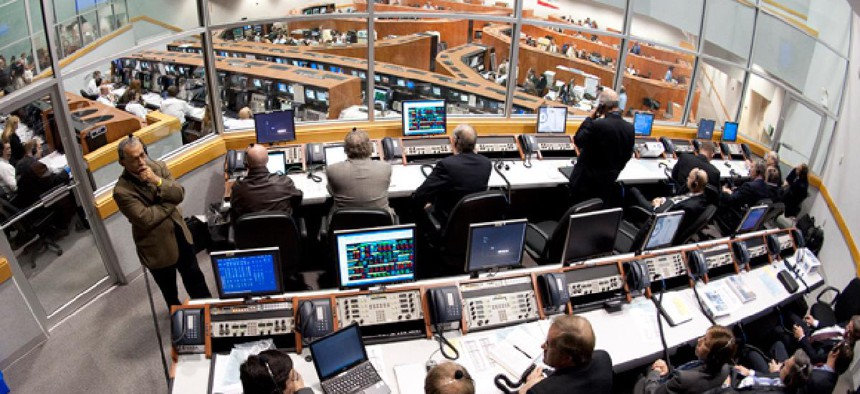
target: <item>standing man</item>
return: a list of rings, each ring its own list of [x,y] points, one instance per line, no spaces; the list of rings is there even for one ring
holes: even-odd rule
[[[611,200],[615,183],[619,174],[633,154],[634,138],[634,126],[623,119],[619,108],[618,95],[612,89],[604,88],[599,97],[601,103],[590,116],[583,121],[574,138],[574,142],[580,153],[569,180],[569,188],[573,204],[595,197],[601,198],[606,203]]]
[[[292,215],[293,208],[300,205],[303,197],[302,191],[296,188],[291,178],[285,174],[271,174],[267,166],[268,162],[268,151],[263,145],[255,144],[246,150],[246,159],[248,171],[247,175],[233,185],[230,199],[231,205],[230,212],[233,223],[243,215],[256,212],[279,211]]]
[[[612,393],[613,373],[610,355],[604,350],[595,350],[595,337],[591,324],[586,318],[576,315],[563,315],[554,319],[548,332],[546,342],[541,346],[544,350],[544,362],[556,370],[547,377],[543,379],[542,368],[536,368],[528,377],[525,384],[520,389],[519,394],[545,394],[583,392],[594,394]]]
[[[190,298],[210,298],[211,294],[207,286],[203,275],[199,268],[192,245],[192,236],[183,219],[179,204],[184,200],[184,188],[173,178],[164,162],[149,160],[142,141],[137,137],[129,134],[129,138],[122,140],[118,146],[119,161],[124,169],[114,188],[113,196],[120,210],[132,225],[132,234],[141,264],[149,268],[169,307],[173,305],[180,305],[176,280],[177,268]]]
[[[334,200],[333,211],[342,208],[378,208],[387,210],[393,213],[389,207],[388,194],[392,170],[391,165],[381,161],[375,161],[371,159],[372,147],[368,134],[362,130],[352,130],[346,135],[344,149],[347,157],[346,161],[334,164],[326,167],[327,188]]]

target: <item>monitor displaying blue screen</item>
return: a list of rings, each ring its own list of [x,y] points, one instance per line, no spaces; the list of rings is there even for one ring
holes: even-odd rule
[[[211,260],[220,298],[249,297],[283,293],[281,277],[280,261],[278,248],[268,248],[215,252],[211,253]]]
[[[446,134],[446,108],[444,100],[411,100],[402,102],[402,115],[403,135],[408,136]]]
[[[286,83],[280,82],[277,84],[278,90],[279,92],[286,93],[288,92],[287,85]]]
[[[402,225],[359,230],[335,231],[339,283],[342,288],[367,288],[381,285],[414,280],[415,264],[415,225]]]
[[[650,136],[651,134],[653,123],[654,118],[654,114],[650,113],[641,112],[634,114],[634,127],[635,135],[640,136]]]
[[[653,226],[651,228],[647,238],[647,242],[645,243],[644,250],[652,250],[671,245],[674,237],[679,227],[684,215],[684,211],[675,211],[658,214],[655,218]]]
[[[536,130],[537,133],[564,133],[566,128],[567,112],[567,107],[551,107],[543,106],[538,109],[538,120]]]
[[[415,83],[413,81],[409,80],[407,80],[406,83],[406,87],[411,90],[415,88]]]
[[[750,232],[757,230],[764,215],[768,211],[768,206],[764,205],[759,205],[761,206],[750,207],[747,211],[742,220],[735,234]]]
[[[700,119],[698,124],[697,139],[710,140],[712,139],[713,134],[715,126],[715,121],[708,119]]]
[[[523,248],[527,223],[526,219],[470,224],[466,268],[466,272],[478,272],[507,267],[516,267],[521,265]]]
[[[722,134],[722,140],[726,142],[736,142],[737,138],[738,130],[738,122],[728,122],[728,121],[724,123]]]
[[[358,324],[354,324],[341,329],[332,334],[312,342],[309,346],[315,364],[315,368],[321,381],[331,378],[366,360],[367,356],[361,336],[360,330]]]
[[[275,111],[267,113],[260,113],[254,114],[256,139],[256,143],[261,144],[271,144],[281,142],[286,142],[295,140],[295,120],[292,108],[287,110]]]

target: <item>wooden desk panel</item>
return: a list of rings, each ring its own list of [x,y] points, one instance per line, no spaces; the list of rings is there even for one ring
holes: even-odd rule
[[[78,135],[82,153],[86,154],[91,152],[90,148],[85,141],[85,136],[94,129],[102,126],[106,127],[106,144],[120,139],[142,128],[143,124],[141,119],[127,112],[83,97],[66,91],[65,96],[70,105],[70,109],[73,114],[78,111],[89,109],[96,111],[78,118],[89,127],[80,131]],[[54,132],[47,117],[54,111],[50,109],[42,113],[45,130],[46,141],[56,148],[62,141],[55,141],[53,137]],[[104,121],[93,123],[88,123],[101,116],[112,116],[112,118]]]
[[[468,42],[469,33],[468,20],[462,19],[441,19],[399,20],[377,19],[375,23],[375,29],[378,37],[384,37],[392,35],[403,36],[430,31],[440,32],[441,41],[447,42],[449,47],[462,45]],[[367,29],[366,21],[362,19],[335,19],[337,20],[311,21],[296,21],[289,24],[291,30],[319,28],[326,29],[334,29],[340,31],[346,31],[351,30],[358,31]]]

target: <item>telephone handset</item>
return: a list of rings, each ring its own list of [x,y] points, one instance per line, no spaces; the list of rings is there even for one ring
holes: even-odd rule
[[[437,288],[429,289],[427,293],[430,312],[431,324],[436,325],[447,323],[460,322],[462,318],[462,302],[457,287],[453,286],[446,286]]]
[[[634,292],[638,293],[645,292],[643,291],[651,286],[651,278],[648,271],[647,263],[638,260],[627,263],[624,263],[625,274],[629,292],[632,294]]]
[[[512,394],[517,393],[519,388],[525,383],[529,376],[534,370],[536,368],[536,364],[531,364],[521,375],[519,380],[517,382],[513,382],[504,374],[498,374],[494,379],[494,383],[498,389],[504,393],[508,394]]]
[[[178,309],[172,315],[172,344],[178,353],[199,353],[203,351],[203,347],[205,342],[203,309]]]
[[[691,250],[686,253],[688,267],[688,271],[690,275],[693,280],[699,280],[703,278],[708,272],[708,268],[706,260],[702,251],[700,250]]]
[[[567,303],[570,301],[569,289],[566,277],[563,273],[547,273],[538,276],[537,280],[541,293],[541,299],[545,310],[549,310],[555,312],[562,312]]]
[[[776,258],[779,256],[782,249],[778,239],[775,234],[769,234],[766,238],[766,244],[768,252],[772,257]]]
[[[739,269],[743,270],[748,266],[751,258],[748,248],[745,241],[736,241],[732,243],[732,248],[734,255],[736,261]]]
[[[663,145],[665,149],[665,151],[669,154],[676,155],[677,157],[676,149],[673,142],[669,138],[665,137],[660,137],[660,141]]]
[[[333,331],[333,321],[331,305],[329,299],[319,299],[317,300],[304,300],[300,302],[297,326],[303,338],[318,338],[327,335]]]
[[[741,143],[740,145],[744,155],[745,159],[750,160],[754,157],[751,150],[747,144],[745,143]]]
[[[804,248],[805,246],[805,240],[803,234],[801,230],[796,228],[790,229],[792,237],[797,248],[797,249]]]
[[[246,171],[247,167],[245,157],[245,150],[229,150],[225,157],[225,168],[229,175],[230,174],[241,171]]]
[[[533,154],[539,151],[539,146],[537,142],[536,136],[527,134],[519,135],[520,144],[524,154]]]
[[[307,143],[306,146],[306,158],[305,162],[308,167],[317,165],[321,165],[325,163],[325,154],[323,144],[317,143]]]
[[[397,139],[390,137],[384,137],[382,140],[383,157],[385,161],[396,160],[402,160],[402,151],[401,142]]]

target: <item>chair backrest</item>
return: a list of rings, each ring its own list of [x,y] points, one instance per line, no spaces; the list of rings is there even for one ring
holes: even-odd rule
[[[470,224],[500,220],[504,219],[508,206],[507,198],[503,192],[494,190],[470,194],[462,198],[453,208],[443,231],[442,240],[442,246],[446,255],[465,255],[468,239]]]
[[[781,202],[775,202],[770,205],[761,222],[763,226],[767,224],[768,228],[775,227],[774,222],[777,218],[785,212],[785,204]]]
[[[556,262],[561,260],[564,249],[571,215],[599,210],[603,207],[603,202],[599,197],[581,202],[570,207],[563,215],[560,219],[547,240],[541,257],[547,261],[551,261]]]
[[[283,271],[285,275],[295,271],[301,260],[301,243],[299,231],[293,218],[285,212],[277,211],[244,214],[234,224],[235,243],[238,249],[247,249],[263,247],[278,247],[280,251],[280,257]]]
[[[368,228],[393,225],[393,221],[390,212],[384,209],[366,208],[344,208],[334,211],[329,221],[329,234],[333,234],[334,231]]]
[[[721,191],[716,188],[713,184],[709,184],[705,186],[704,193],[706,200],[708,204],[712,204],[716,206],[719,204],[719,198]]]
[[[857,301],[860,297],[860,278],[854,277],[849,283],[840,293],[836,298],[836,302],[834,306],[834,312],[836,317],[836,321],[840,323],[847,322],[852,316],[860,314],[860,305]]]
[[[676,233],[673,241],[673,245],[681,245],[686,243],[696,234],[710,222],[717,210],[716,205],[708,205],[698,217],[688,221],[683,219],[681,226]]]

